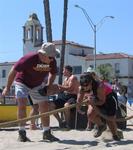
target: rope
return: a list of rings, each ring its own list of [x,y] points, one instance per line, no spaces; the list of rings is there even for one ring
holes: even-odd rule
[[[126,107],[130,110],[133,111],[133,109],[127,105],[123,104],[125,103],[119,102],[121,104]]]
[[[1,123],[0,124],[0,128],[3,127],[5,127],[18,124],[19,123],[28,121],[32,119],[36,119],[42,117],[42,116],[46,117],[54,114],[59,112],[63,112],[64,110],[74,108],[78,106],[81,106],[85,104],[88,104],[87,101],[88,103],[88,100],[84,100],[83,102],[70,105],[70,106],[65,107],[51,111],[47,112],[37,115],[36,115],[29,117],[25,118],[12,121]],[[101,113],[97,107],[95,106],[94,105],[94,109],[96,109],[96,110],[100,116],[109,121],[112,121],[112,119],[108,118],[109,117]],[[121,122],[132,119],[133,117],[133,115],[129,116],[122,118],[115,119],[115,121],[120,122]]]
[[[0,128],[3,127],[5,127],[18,124],[18,123],[25,122],[30,120],[39,118],[43,116],[46,117],[54,114],[59,112],[63,112],[65,110],[69,108],[69,109],[74,108],[79,105],[87,104],[85,103],[88,101],[84,101],[79,104],[78,103],[70,105],[71,106],[65,107],[51,111],[40,114],[25,118],[12,121],[11,121],[0,123]]]

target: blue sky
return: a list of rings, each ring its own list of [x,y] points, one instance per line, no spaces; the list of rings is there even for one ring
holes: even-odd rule
[[[105,16],[114,16],[114,19],[107,18],[100,28],[97,32],[97,53],[101,52],[106,53],[122,52],[133,55],[133,41],[132,43],[133,36],[133,23],[132,19],[133,9],[133,0],[68,0],[68,11],[67,30],[67,34],[66,36],[67,40],[72,41],[89,46],[93,46],[93,31],[90,26],[82,11],[78,8],[74,7],[75,4],[77,4],[84,8],[87,12],[89,16],[92,20],[95,25]],[[31,13],[36,13],[41,23],[44,28],[44,41],[46,41],[45,32],[44,10],[43,7],[43,0],[1,0],[0,3],[0,46],[0,62],[11,61],[16,61],[22,56],[23,44],[22,40],[23,38],[23,30],[22,28]],[[60,40],[62,37],[63,3],[63,0],[50,0],[51,18],[52,20],[53,40]]]

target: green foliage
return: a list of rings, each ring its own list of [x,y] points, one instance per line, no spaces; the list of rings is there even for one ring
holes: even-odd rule
[[[98,66],[96,70],[98,74],[102,79],[110,81],[112,78],[113,69],[111,64],[107,63],[109,64],[102,64]]]

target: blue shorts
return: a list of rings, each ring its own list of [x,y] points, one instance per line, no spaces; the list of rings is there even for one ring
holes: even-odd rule
[[[15,91],[16,99],[21,98],[28,98],[28,96],[29,94],[33,102],[33,104],[35,104],[39,103],[43,101],[48,101],[48,99],[49,101],[48,96],[41,96],[38,91],[41,87],[42,89],[42,85],[40,85],[36,87],[31,89],[29,88],[25,85],[21,83],[17,82],[15,82]]]

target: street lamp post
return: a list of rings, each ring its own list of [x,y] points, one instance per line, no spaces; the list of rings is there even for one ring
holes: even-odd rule
[[[76,5],[74,6],[80,9],[81,9],[84,14],[86,18],[94,33],[94,69],[96,69],[96,47],[97,49],[96,44],[97,39],[96,38],[97,32],[101,25],[102,25],[106,18],[111,18],[112,19],[115,17],[111,16],[106,16],[101,19],[97,24],[94,24],[92,20],[87,13],[86,10],[78,5]]]

